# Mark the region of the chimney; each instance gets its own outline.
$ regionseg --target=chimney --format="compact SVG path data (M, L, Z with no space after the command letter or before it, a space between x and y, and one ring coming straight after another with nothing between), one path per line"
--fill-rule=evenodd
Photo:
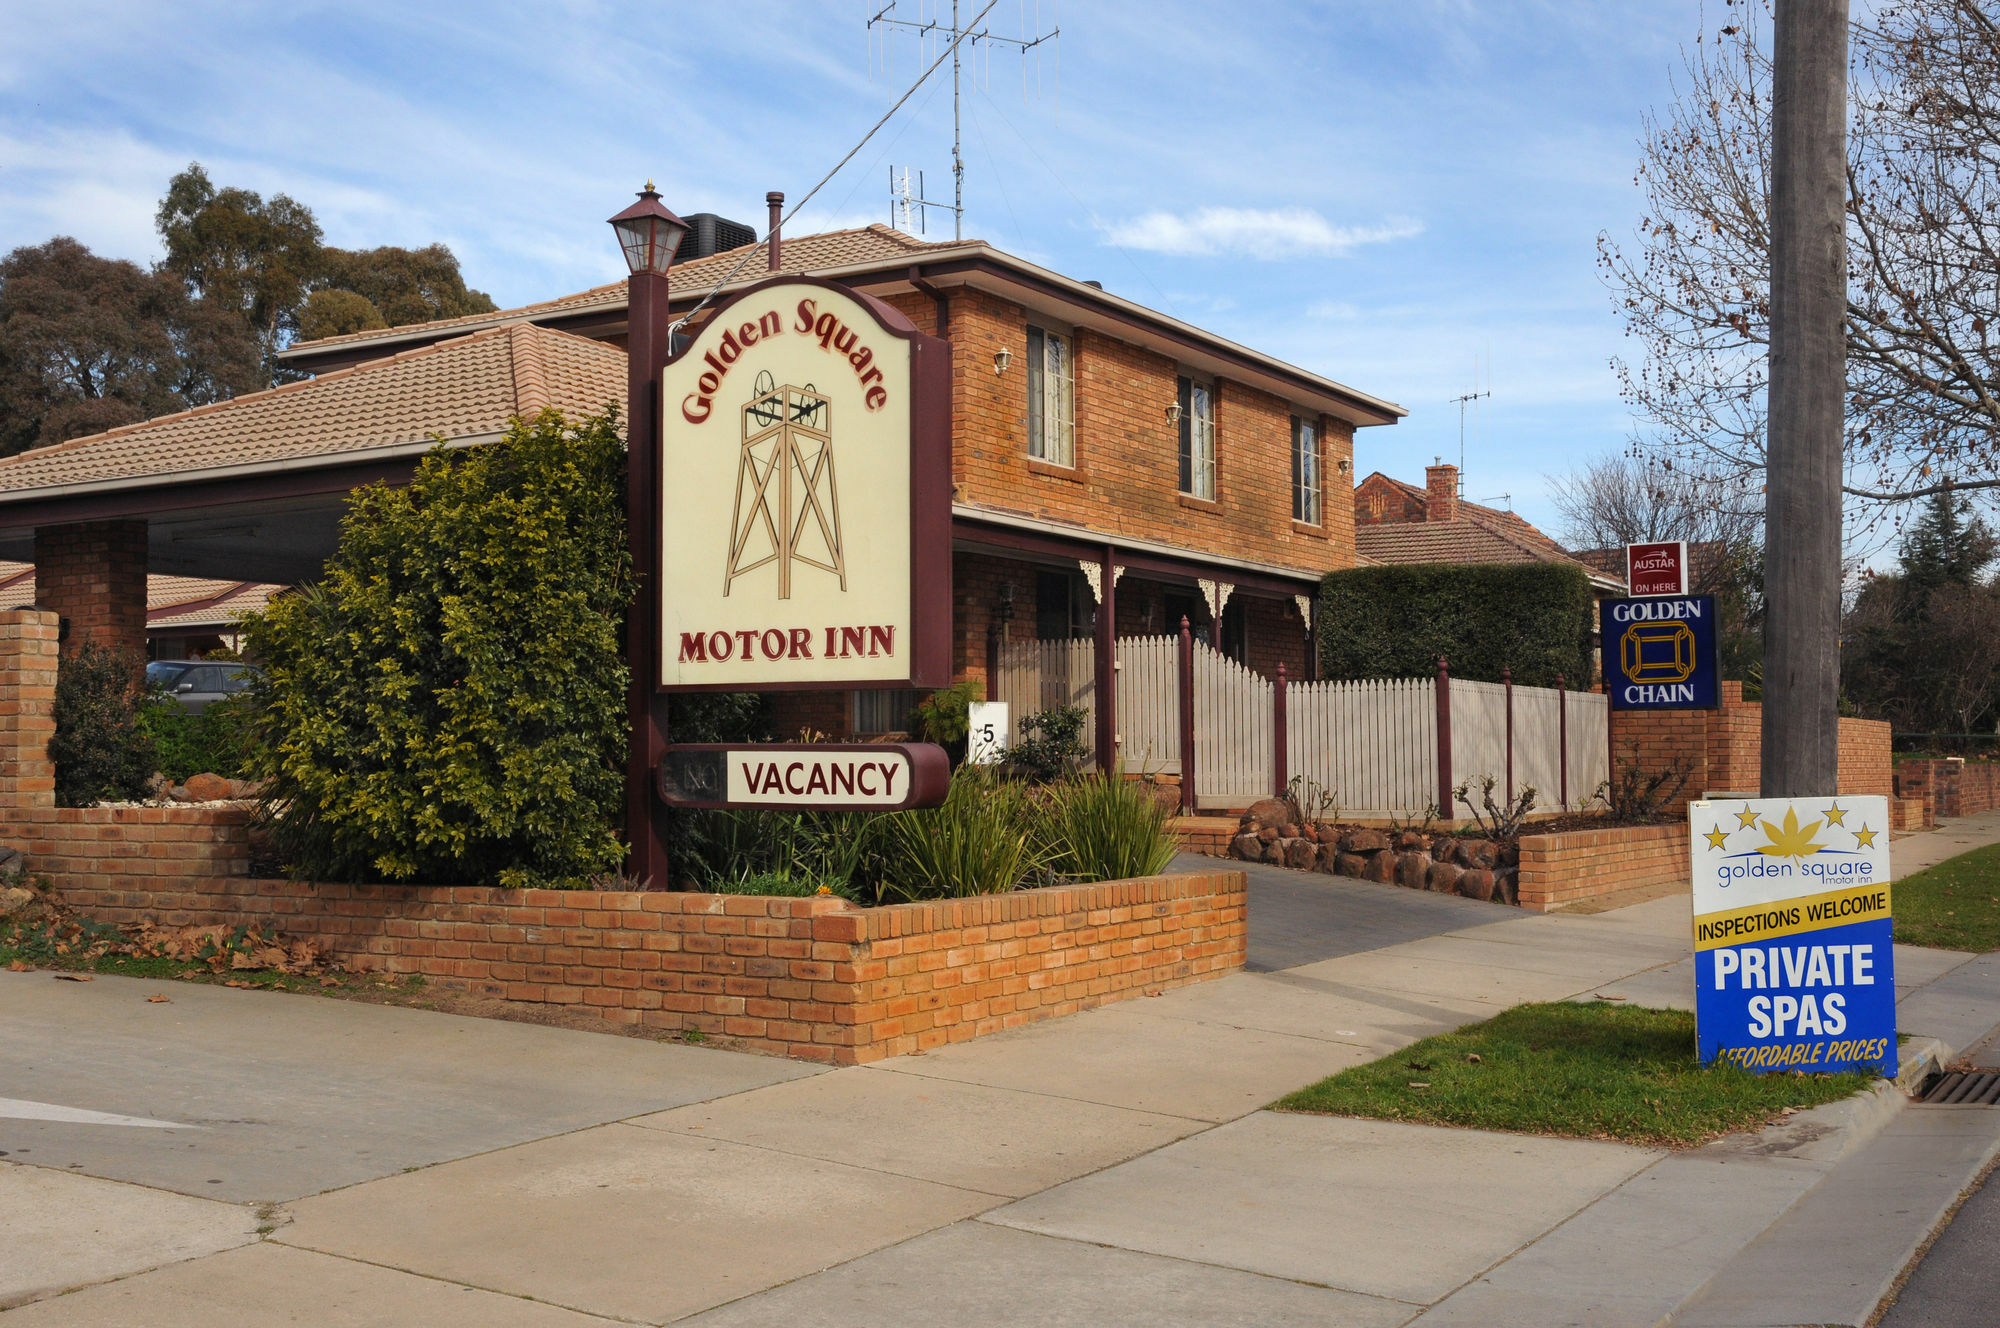
M1454 465L1439 463L1426 468L1427 493L1425 522L1445 522L1458 520L1458 468Z
M771 272L779 272L781 263L781 246L780 227L785 196L782 191L769 191L766 197L769 218L768 267Z

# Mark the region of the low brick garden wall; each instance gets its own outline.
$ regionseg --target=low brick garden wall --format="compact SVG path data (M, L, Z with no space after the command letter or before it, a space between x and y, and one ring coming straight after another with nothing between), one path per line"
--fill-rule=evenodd
M1690 834L1686 822L1648 826L1629 826L1522 837L1516 889L1520 906L1537 911L1546 911L1643 887L1684 883L1690 879Z
M863 910L834 897L797 899L697 894L318 884L233 877L178 879L62 873L55 880L66 904L99 921L171 925L248 924L321 941L353 966L395 974L420 974L437 987L512 1001L593 1009L612 1021L721 1035L762 1050L847 1066L921 1050L1225 973L1244 962L1247 933L1246 881L1242 872L1220 870Z

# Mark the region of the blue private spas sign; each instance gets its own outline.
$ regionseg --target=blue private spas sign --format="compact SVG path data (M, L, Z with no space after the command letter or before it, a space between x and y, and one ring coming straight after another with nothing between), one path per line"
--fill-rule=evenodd
M1898 1069L1887 799L1880 797L1700 800L1690 805L1698 1051L1701 1062L1729 1061L1755 1071L1869 1071L1892 1077Z

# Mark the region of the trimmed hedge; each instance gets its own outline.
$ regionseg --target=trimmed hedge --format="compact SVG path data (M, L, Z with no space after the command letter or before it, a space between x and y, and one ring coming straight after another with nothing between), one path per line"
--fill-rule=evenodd
M1453 677L1497 682L1506 666L1518 685L1552 687L1559 672L1571 688L1586 688L1593 679L1591 636L1593 603L1587 574L1577 565L1537 564L1431 564L1367 567L1329 573L1321 585L1318 622L1323 677L1338 680L1421 677L1434 674L1439 655L1447 658Z

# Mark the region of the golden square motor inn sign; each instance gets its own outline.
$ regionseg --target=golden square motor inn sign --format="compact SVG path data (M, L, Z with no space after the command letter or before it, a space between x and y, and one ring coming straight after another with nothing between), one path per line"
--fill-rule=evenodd
M787 690L944 686L949 683L951 613L949 347L876 298L816 279L780 277L752 287L721 306L664 368L661 483L662 689Z
M1876 795L1696 801L1690 805L1698 1052L1703 1063L1724 1059L1758 1072L1868 1070L1892 1077L1898 1070L1887 798Z

